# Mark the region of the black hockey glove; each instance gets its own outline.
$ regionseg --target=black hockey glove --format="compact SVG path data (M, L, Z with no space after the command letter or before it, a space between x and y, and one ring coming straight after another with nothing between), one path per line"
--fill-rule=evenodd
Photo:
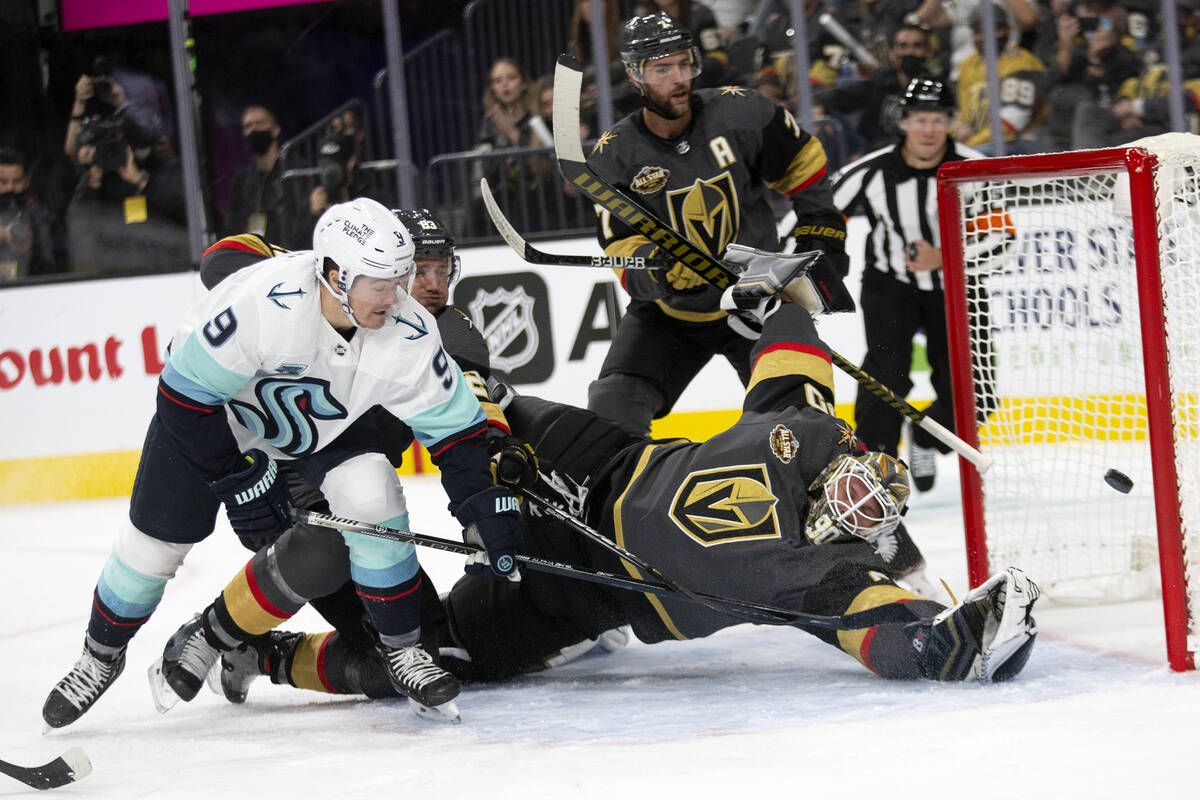
M213 482L210 486L215 496L225 504L227 515L234 532L245 540L264 542L285 532L292 524L291 518L292 500L284 482L279 479L277 462L261 450L253 449L243 454L249 465L243 470Z
M527 442L513 436L499 436L489 440L489 450L492 459L491 468L493 480L496 484L511 487L515 489L536 487L538 479L539 463L533 447Z
M464 528L464 542L482 547L485 551L468 556L465 568L466 574L485 574L490 567L490 577L519 581L520 575L515 558L522 545L522 526L518 500L508 488L493 486L476 493L461 504L455 513Z
M798 224L790 234L795 244L791 251L797 253L815 250L819 250L825 253L829 263L840 277L845 278L849 272L850 261L845 249L846 232L844 224L839 217L834 224L811 223Z

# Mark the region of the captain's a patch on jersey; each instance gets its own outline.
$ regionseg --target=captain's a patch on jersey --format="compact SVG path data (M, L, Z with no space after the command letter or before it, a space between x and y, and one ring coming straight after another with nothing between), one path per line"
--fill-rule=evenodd
M631 181L630 188L634 191L645 195L649 195L659 191L665 186L671 172L662 166L644 166Z
M778 499L771 489L769 476L764 464L752 464L701 470L689 474L680 486L671 504L669 517L682 531L705 547L747 540L777 538L781 535L775 509Z
M798 440L789 428L782 424L778 424L772 430L769 436L769 443L772 453L785 465L791 462L798 450Z

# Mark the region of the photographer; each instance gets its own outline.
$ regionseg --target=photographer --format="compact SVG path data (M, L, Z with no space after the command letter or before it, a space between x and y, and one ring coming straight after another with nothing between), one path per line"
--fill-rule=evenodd
M359 151L365 136L353 111L346 111L333 119L325 136L318 145L317 167L319 171L319 184L308 194L306 214L298 210L293 215L293 231L286 241L290 249L301 249L306 246L318 218L333 204L347 201L353 197L373 197L375 193L367 180L356 168L360 160Z
M81 75L75 86L75 99L64 147L69 158L80 168L80 177L66 214L72 271L179 267L188 261L182 181L178 160L153 113L135 113L128 101L123 86L115 80L105 59L96 59L94 76Z
M15 150L0 147L0 282L22 277L52 273L55 269L53 255L49 212L32 198L27 164L23 156Z

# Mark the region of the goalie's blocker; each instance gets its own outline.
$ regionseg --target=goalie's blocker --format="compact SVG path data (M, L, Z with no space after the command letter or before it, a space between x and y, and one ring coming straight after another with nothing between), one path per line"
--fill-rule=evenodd
M744 310L754 309L764 300L777 295L805 308L814 316L824 313L851 312L855 310L855 303L840 277L822 251L817 250L791 254L783 254L737 244L730 244L721 259L726 263L742 270L737 282L725 292L733 308ZM727 305L723 298L722 307Z

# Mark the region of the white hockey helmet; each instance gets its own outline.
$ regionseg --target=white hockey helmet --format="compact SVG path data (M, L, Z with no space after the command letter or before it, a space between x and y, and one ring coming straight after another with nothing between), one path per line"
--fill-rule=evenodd
M348 202L333 205L321 215L314 230L313 245L318 278L340 302L351 323L357 327L363 326L354 316L350 306L350 298L357 282L364 278L399 279L396 288L396 303L401 291L407 291L411 284L413 270L414 244L406 228L386 206L368 198L357 198ZM327 258L338 266L338 278L335 285L330 285L325 278Z

